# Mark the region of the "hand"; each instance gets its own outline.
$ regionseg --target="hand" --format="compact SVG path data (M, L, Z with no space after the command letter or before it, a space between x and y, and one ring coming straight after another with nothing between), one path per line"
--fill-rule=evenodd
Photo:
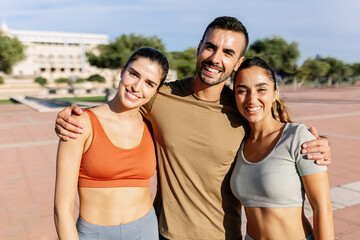
M67 107L58 113L56 120L55 129L55 131L58 137L65 141L69 140L70 138L75 139L78 137L78 134L82 134L83 132L84 125L73 117L70 115L74 114L80 115L84 112L82 110L77 104L73 104L69 107Z
M310 127L310 132L315 136L316 140L310 141L303 144L302 147L301 153L303 154L307 154L307 158L310 159L316 160L316 164L323 165L330 165L331 163L331 151L328 140L324 137L319 137L317 131L314 127ZM310 154L312 153L320 153L318 154Z

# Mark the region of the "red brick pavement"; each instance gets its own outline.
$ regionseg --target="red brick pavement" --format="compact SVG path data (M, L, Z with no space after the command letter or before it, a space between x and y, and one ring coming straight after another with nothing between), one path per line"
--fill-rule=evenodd
M53 201L57 139L53 130L56 112L41 113L21 104L17 105L0 105L0 229L0 239L7 240L23 239L38 240L57 239L53 222ZM357 159L360 154L360 129L358 125L360 121L360 87L347 87L335 89L303 89L296 91L288 88L281 91L281 95L288 101L288 105L296 121L304 123L308 126L316 126L319 132L327 135L332 146L333 162L329 169L331 187L360 180L360 166ZM334 214L336 239L360 239L360 204L333 212Z

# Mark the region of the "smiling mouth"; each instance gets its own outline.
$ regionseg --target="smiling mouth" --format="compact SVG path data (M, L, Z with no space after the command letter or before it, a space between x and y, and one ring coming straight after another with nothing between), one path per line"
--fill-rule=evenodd
M129 97L136 100L141 98L135 95L130 91L127 89L125 89L126 92L128 96L131 96Z
M211 75L216 75L222 72L222 69L220 69L216 67L211 66L207 64L203 64L203 68Z
M256 113L262 108L259 106L257 107L246 107L245 109L250 113Z

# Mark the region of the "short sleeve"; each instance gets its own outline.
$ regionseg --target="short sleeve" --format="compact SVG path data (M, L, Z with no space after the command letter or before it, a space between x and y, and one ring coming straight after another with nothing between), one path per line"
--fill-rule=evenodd
M294 156L296 157L295 162L296 160L296 166L300 176L309 175L315 173L316 173L328 170L326 166L321 166L316 164L314 160L308 160L306 156L306 154L301 154L301 145L304 143L315 139L315 138L305 125L301 124L300 124L296 132L295 137L293 144L296 144L295 148L294 148L296 152L295 152Z

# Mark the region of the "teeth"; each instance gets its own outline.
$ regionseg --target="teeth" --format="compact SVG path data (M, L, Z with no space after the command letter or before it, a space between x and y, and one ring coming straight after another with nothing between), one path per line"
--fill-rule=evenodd
M206 69L211 72L215 73L219 73L219 70L206 66Z
M261 107L254 107L250 108L248 108L246 109L250 112L254 112L257 111L261 109Z
M130 96L134 98L139 99L139 97L133 94L128 90L127 91L127 92Z

